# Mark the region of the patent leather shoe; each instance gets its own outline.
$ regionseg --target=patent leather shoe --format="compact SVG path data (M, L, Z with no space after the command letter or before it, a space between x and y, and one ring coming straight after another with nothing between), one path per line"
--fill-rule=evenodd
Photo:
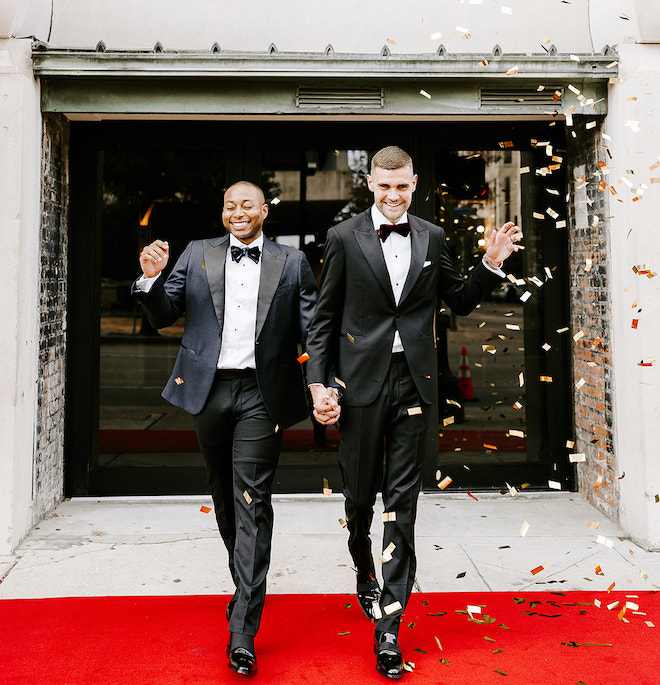
M398 644L398 637L394 633L384 632L385 633L375 635L374 651L376 655L376 668L379 673L391 679L399 679L405 674L403 657Z
M228 668L240 675L253 676L257 671L257 661L252 638L247 636L231 634L230 642L227 648L227 655L229 659Z
M381 598L381 589L377 581L373 576L369 576L369 580L365 583L357 582L357 599L366 617L371 621L377 620L374 611L374 603L379 603Z

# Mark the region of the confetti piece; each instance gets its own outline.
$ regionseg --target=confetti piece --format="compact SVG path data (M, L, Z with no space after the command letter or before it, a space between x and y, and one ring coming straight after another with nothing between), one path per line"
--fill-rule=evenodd
M524 373L522 372L521 371L518 378L519 382L519 386L522 388L524 385Z
M525 434L523 431L515 429L511 429L507 432L509 436L521 438L525 438Z
M340 636L343 636L350 635L350 631L344 631L346 632L341 632L336 635Z
M203 513L207 514L211 512L213 510L209 507L205 506L201 506L200 511Z
M448 476L446 476L438 485L439 489L443 490L451 484L452 480L452 478Z
M382 617L382 613L379 602L373 602L372 604L372 608L374 613L374 618L379 621Z
M552 349L552 347L550 344L546 343L545 343L540 347L546 352Z
M520 532L521 537L525 537L529 529L529 524L526 520L522 525Z
M515 324L508 324L508 323L504 326L509 330L513 330L517 331L521 330L519 325Z
M514 65L514 66L508 69L505 73L506 76L514 75L518 73L519 69L518 65Z
M561 483L552 480L548 480L548 486L552 489L561 490Z
M426 91L422 89L418 92L420 92L420 94L428 99L432 99L432 96Z
M519 172L520 174L529 173L530 171L530 166L520 167Z
M545 219L545 215L541 213L537 212L533 212L533 218L541 220Z
M532 296L532 293L529 291L525 291L521 297L520 296L520 301L524 303Z
M439 648L442 652L443 650L442 646L437 636L434 636L434 638Z
M502 6L501 9L501 11L503 14L512 15L513 11L514 10L510 7L506 6Z
M247 491L246 489L243 493L243 496L248 505L251 504L253 500Z
M388 37L387 39L386 37L386 42L390 43L392 45L396 45L396 41Z
M432 34L431 35L431 40L435 40L443 38L442 37L442 32L437 32Z
M346 528L347 527L347 523L343 518L339 518L338 520L340 525L342 528Z
M346 389L346 384L340 379L336 377L334 377L335 382L341 387L344 389Z
M569 462L574 463L582 462L586 462L586 454L584 453L572 453L574 454L569 454Z
M532 575L536 575L545 569L543 565L540 565L538 566L530 571L530 572Z
M328 496L332 495L332 490L329 486L329 484L327 478L323 478L323 494L324 496Z
M355 340L353 336L349 333L347 333L347 338L353 345L355 342Z
M580 390L582 387L586 382L584 378L581 378L580 380L575 383L575 386L576 390Z
M603 544L603 545L608 547L609 548L613 548L613 541L601 535L599 535L596 541L599 544Z
M384 607L384 611L386 615L389 615L393 613L402 609L402 604L398 601L396 601Z
M551 383L553 382L553 378L550 376L546 376L542 375L541 377L540 375L540 381L543 382Z
M391 522L396 521L396 513L397 512L394 511L390 512L383 512L382 517L382 521L385 522Z
M177 377L176 379L175 377L175 383L178 385L180 385L184 383L183 379L181 377Z
M638 329L639 319L633 319L631 324L631 328L634 329Z
M467 493L469 497L470 497L476 501L479 501L477 497L476 497L468 491Z
M409 416L418 415L422 414L422 410L421 407L414 407L408 409L407 412Z
M455 417L451 416L443 419L443 426L447 426L453 424L455 421Z
M521 410L523 407L523 406L520 402L516 401L512 406L513 408L517 410Z
M309 354L305 353L304 353L298 357L297 358L298 363L301 364L305 363L306 361L310 359L310 358Z
M600 565L598 565L595 567L595 571L596 575L603 576L604 576L604 574L602 570Z
M456 579L461 579L465 577L467 573L468 572L462 572L458 574L457 573Z

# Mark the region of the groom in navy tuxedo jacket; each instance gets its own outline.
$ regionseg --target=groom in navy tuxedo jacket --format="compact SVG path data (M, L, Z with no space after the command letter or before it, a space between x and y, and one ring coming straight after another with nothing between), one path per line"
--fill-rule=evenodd
M221 220L230 235L189 243L165 282L161 274L169 259L169 244L158 239L143 249L139 257L143 275L132 287L153 327L169 327L185 312L184 334L172 374L162 394L167 401L191 413L205 462L218 526L228 551L229 567L237 590L226 609L230 633L228 667L242 675L252 675L257 668L254 638L259 627L266 591L266 576L270 561L273 518L271 491L282 439L282 430L309 416L298 346L304 347L317 296L316 282L306 258L301 251L265 239L261 228L269 211L261 188L241 180L226 190Z

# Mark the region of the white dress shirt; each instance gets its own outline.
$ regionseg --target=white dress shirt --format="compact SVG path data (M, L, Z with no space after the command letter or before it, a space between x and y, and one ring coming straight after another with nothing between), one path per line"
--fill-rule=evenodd
M405 236L392 232L384 242L379 240L389 275L395 302L398 305L403 290L410 266L411 258L411 235ZM385 218L374 204L371 209L371 216L376 232L381 224L392 225L391 221ZM402 352L404 349L398 329L394 337L392 353ZM406 211L396 223L404 223L408 221Z
M229 246L227 252L225 270L225 308L221 350L216 368L234 369L256 368L255 347L257 305L264 237L263 233L248 246L260 249L260 262L256 263L244 256L238 264L231 258L231 246L246 247L243 243L230 234ZM136 288L148 293L159 275L149 279L143 275L136 283Z
M224 321L222 337L222 344L217 367L223 369L235 369L256 368L255 353L255 343L257 304L264 238L262 234L247 247L259 247L260 253L260 262L255 264L249 257L244 257L237 263L231 258L231 246L246 247L243 243L231 235L226 259L225 276L225 298Z

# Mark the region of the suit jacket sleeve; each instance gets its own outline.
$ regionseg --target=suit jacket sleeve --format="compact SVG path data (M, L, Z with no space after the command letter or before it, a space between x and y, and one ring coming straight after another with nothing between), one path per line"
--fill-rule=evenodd
M139 300L151 325L158 329L173 325L185 310L186 282L189 261L192 247L192 243L190 243L179 258L166 282L161 278L156 280L149 292L140 291L133 285L132 292Z
M307 351L310 356L307 366L307 374L308 382L336 386L331 374L336 366L337 348L344 304L345 286L345 261L343 245L336 229L332 228L328 231L323 258L324 262L320 281L318 301L313 321L309 330L307 341Z
M485 267L481 261L472 270L467 280L456 270L449 254L443 232L441 245L440 266L440 274L438 284L438 295L452 310L455 314L463 316L470 314L482 299L484 292L495 287L501 282L502 278Z
M306 350L308 331L312 322L317 300L317 284L311 268L305 255L301 252L299 256L299 271L298 280L299 284L300 334L300 338L303 350Z

